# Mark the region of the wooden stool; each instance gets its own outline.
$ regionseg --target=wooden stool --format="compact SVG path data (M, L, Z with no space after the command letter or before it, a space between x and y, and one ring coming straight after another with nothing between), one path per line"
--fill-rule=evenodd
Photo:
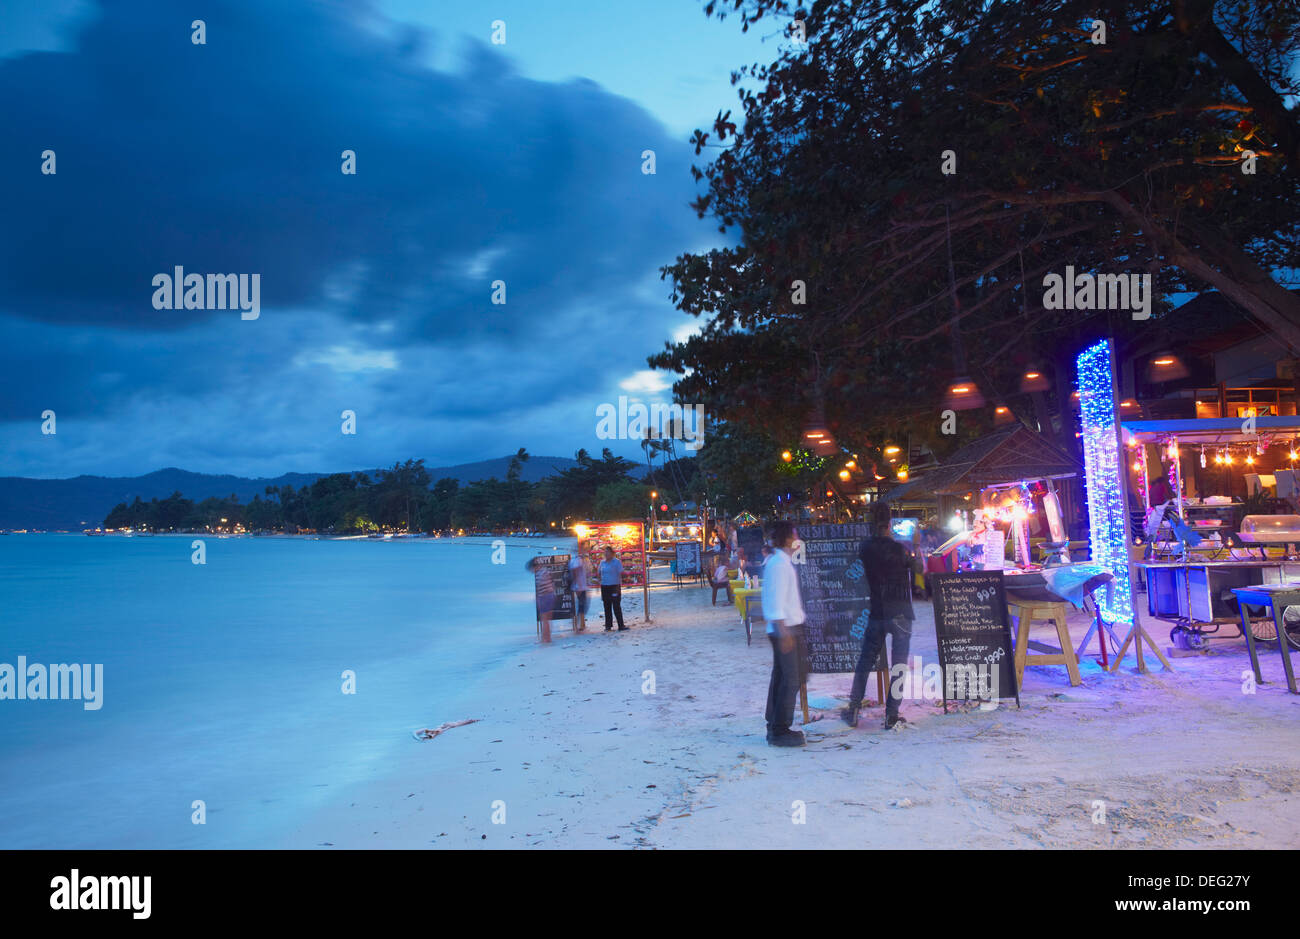
M1076 686L1081 684L1078 662L1066 625L1066 606L1065 602L1022 601L1007 600L1009 616L1016 622L1016 638L1014 651L1017 686L1021 686L1026 665L1066 665L1071 685ZM1028 655L1031 642L1028 637L1030 625L1035 619L1049 621L1055 624L1061 648L1054 648L1043 643L1032 641L1034 648L1046 654Z

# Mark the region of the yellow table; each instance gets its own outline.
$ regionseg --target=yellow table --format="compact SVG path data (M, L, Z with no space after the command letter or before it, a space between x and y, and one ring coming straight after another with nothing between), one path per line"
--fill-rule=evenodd
M752 627L754 618L750 612L750 599L761 605L761 588L749 588L739 587L734 590L735 602L746 628L747 644L752 643Z

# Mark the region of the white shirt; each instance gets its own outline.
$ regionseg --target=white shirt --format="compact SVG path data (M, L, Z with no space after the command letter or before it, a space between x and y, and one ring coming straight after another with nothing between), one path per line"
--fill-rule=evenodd
M568 566L571 573L571 586L574 591L584 591L588 589L587 576L586 567L581 556L574 556L571 560Z
M801 601L797 572L785 550L775 549L763 566L761 594L763 615L767 623L766 633L770 635L776 634L774 621L783 620L787 626L798 626L804 624L805 616Z

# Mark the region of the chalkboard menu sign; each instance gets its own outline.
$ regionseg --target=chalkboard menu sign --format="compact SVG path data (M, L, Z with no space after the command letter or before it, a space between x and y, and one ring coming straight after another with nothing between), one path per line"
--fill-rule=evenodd
M574 615L574 600L572 592L566 587L566 578L570 555L566 554L549 555L532 558L531 564L535 580L535 606L538 620L545 602L552 606L552 619L572 619ZM554 598L553 602L543 599L547 592L553 593Z
M806 618L805 629L809 659L807 665L810 673L853 672L856 667L869 614L868 587L857 553L859 542L870 535L870 525L862 523L849 524L798 526L797 531L804 545L793 553Z
M1007 612L1003 571L996 570L931 574L939 662L943 675L944 701L964 699L988 700L1015 697L1019 706L1011 634Z
M701 543L692 541L690 542L677 542L675 546L676 573L678 577L698 576L702 572L701 555Z
M743 551L748 570L752 574L760 571L763 560L763 554L762 550L765 540L762 525L752 525L739 528L737 532L737 547Z

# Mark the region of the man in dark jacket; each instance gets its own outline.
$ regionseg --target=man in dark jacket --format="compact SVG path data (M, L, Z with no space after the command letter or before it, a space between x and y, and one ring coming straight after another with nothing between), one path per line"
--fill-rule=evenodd
M911 599L912 560L904 546L892 539L888 509L882 506L873 516L873 535L859 545L859 555L869 587L870 613L850 696L849 707L841 712L846 724L856 727L868 675L881 659L886 635L891 636L890 663L895 670L900 664L906 667L914 618ZM899 712L901 699L895 692L895 682L887 679L888 693L884 727L889 728L904 721Z

